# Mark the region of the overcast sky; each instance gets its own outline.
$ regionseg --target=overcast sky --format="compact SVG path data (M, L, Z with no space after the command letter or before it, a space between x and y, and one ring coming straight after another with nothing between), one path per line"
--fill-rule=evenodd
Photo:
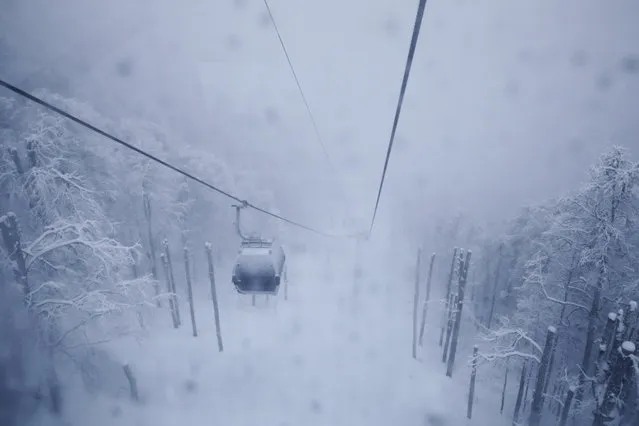
M278 180L278 192L290 194L290 203L307 204L306 208L289 208L313 221L334 220L347 212L363 228L372 210L390 131L417 4L415 0L273 0L269 1L336 170L328 167L261 0L210 1L196 0L186 2L139 0L96 1L76 0L0 0L3 5L0 29L8 46L19 50L14 69L26 73L48 68L69 75L71 93L99 107L110 117L142 112L170 127L183 139L205 144L208 138L224 139L227 150L252 161L276 151L281 162L270 171ZM392 224L405 217L404 227L445 211L464 210L481 219L512 215L521 204L543 200L573 188L585 177L586 168L609 143L624 144L637 153L639 130L639 28L639 3L632 0L535 0L433 0L428 3L381 208L381 221Z

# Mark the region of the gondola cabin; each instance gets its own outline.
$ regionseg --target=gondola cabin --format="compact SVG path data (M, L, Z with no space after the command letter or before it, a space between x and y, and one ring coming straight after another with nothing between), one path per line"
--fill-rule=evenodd
M283 273L285 260L285 255L281 246L272 241L255 238L250 238L243 241L242 242L232 276L232 281L235 286L237 291L242 294L259 294L276 295L278 292L281 278Z

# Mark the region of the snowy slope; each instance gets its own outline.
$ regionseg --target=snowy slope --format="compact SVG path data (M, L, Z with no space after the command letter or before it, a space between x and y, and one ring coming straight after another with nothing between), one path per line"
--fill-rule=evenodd
M150 336L139 344L125 340L116 342L110 347L121 361L130 363L137 377L143 402L139 406L129 403L124 388L121 400L76 395L72 398L66 412L74 425L152 425L157 426L215 424L229 426L329 425L333 426L418 425L442 425L486 424L480 407L476 411L478 417L468 424L465 419L465 389L469 375L462 371L454 382L445 378L438 351L428 345L419 363L410 357L410 305L400 291L394 293L396 298L389 301L383 283L388 277L366 274L361 283L359 301L352 301L352 268L348 262L341 262L328 273L320 269L321 263L311 257L298 260L292 270L288 301L284 301L282 292L278 300L258 298L256 307L251 306L250 299L227 292L230 285L225 280L219 283L223 301L221 311L225 351L218 353L210 300L202 293L196 308L200 336L192 338L186 305L182 305L183 327L177 331L172 329L167 318L159 318ZM437 333L434 329L425 340L435 342ZM498 420L489 423L499 426Z

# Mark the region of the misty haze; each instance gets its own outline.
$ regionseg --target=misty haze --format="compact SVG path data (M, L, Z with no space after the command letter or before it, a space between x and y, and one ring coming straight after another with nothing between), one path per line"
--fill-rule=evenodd
M0 0L0 426L639 426L639 3L635 0L323 0L110 0Z

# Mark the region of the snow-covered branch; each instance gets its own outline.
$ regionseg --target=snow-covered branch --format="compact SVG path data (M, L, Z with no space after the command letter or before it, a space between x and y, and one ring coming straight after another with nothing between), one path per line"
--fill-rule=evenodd
M101 237L98 221L86 220L78 223L69 223L61 220L48 228L24 249L27 258L26 265L28 269L37 261L53 251L72 246L81 246L89 250L90 254L101 262L107 271L114 265L129 264L133 262L131 251L135 246L126 246L111 238Z
M502 351L490 353L484 353L478 352L478 358L484 361L489 362L494 362L501 359L507 359L513 357L518 357L524 359L529 359L533 360L538 363L541 363L540 359L537 355L515 350L509 351Z
M566 287L569 290L577 293L589 299L592 299L593 296L586 290L580 287L570 285Z
M480 352L479 357L482 361L492 362L513 357L517 357L525 359L530 359L540 363L540 356L543 352L541 345L528 335L522 328L514 327L509 327L506 325L496 330L489 330L484 327L484 333L479 337L483 342L488 343L491 349L487 351ZM527 345L531 350L524 349ZM504 319L505 325L508 322Z
M486 342L497 342L511 338L514 339L510 346L517 346L522 340L529 344L541 354L543 351L542 347L536 341L526 334L524 330L520 328L502 328L495 330L490 330L489 334L482 335L481 339Z
M46 311L50 314L59 311L69 309L74 309L84 313L98 314L102 315L122 309L124 307L130 307L134 306L128 303L119 302L111 298L119 295L119 293L113 290L92 290L75 295L68 299L62 298L49 298L38 301L31 304L31 308L41 311Z
M582 304L565 300L561 300L556 298L549 295L543 282L539 282L540 287L544 296L548 301L562 305L569 306L588 311L589 309L588 307Z
M138 278L119 281L110 287L88 290L83 290L67 295L68 287L60 283L46 283L33 291L33 299L30 304L30 308L43 317L56 321L68 322L70 318L77 318L77 322L61 334L52 345L57 346L71 334L92 322L113 314L120 313L143 306L154 306L150 297L153 280L149 275ZM50 296L37 297L47 290L52 290ZM160 295L167 298L169 295Z
M542 265L537 257L528 263L528 272L524 278L525 282L537 285L540 289L545 299L550 302L565 306L570 306L588 311L590 309L585 305L567 300L562 300L550 295L546 287L546 276L542 270Z

